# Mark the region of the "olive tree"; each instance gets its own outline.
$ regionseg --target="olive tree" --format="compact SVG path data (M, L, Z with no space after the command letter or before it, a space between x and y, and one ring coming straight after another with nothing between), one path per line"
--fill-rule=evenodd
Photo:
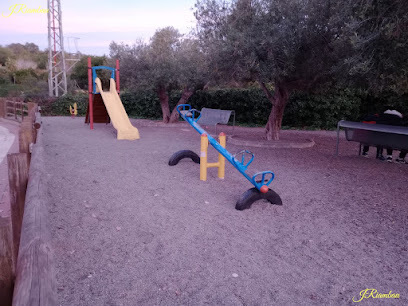
M172 111L169 122L172 123L178 121L179 115L176 109L177 105L187 103L189 98L193 95L196 90L201 89L208 83L208 69L205 57L200 47L198 40L190 38L181 40L176 54L177 68L176 74L177 76L177 85L182 91L181 96L176 106Z
M347 59L350 75L360 81L359 85L375 93L383 91L392 91L398 94L403 94L408 92L408 54L407 50L408 46L408 4L406 0L358 0L353 3L353 14L351 19L347 26L350 30L350 38L355 52Z
M182 35L177 30L172 27L166 27L155 32L149 43L138 42L132 46L122 45L112 42L110 46L110 55L119 58L122 62L121 67L122 79L126 79L126 86L135 89L141 88L154 90L157 94L160 101L163 119L164 123L174 122L178 120L178 114L176 110L170 111L169 100L169 92L176 89L181 90L181 97L177 105L182 103L186 103L195 90L203 86L206 78L206 67L203 54L197 41L193 39L184 39Z
M195 15L197 20L198 35L203 48L211 60L210 65L212 73L222 77L257 81L271 103L272 107L266 127L266 139L271 140L278 140L282 123L283 114L291 92L295 90L309 90L331 78L342 62L342 58L348 49L342 37L346 23L346 17L349 9L348 1L308 0L234 0L229 2L213 0L199 0L196 5Z

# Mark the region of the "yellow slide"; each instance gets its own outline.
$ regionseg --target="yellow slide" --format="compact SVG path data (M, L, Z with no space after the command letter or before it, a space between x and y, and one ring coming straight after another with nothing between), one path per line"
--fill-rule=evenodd
M120 140L126 139L127 140L135 140L140 138L138 129L133 126L130 121L124 107L116 90L116 84L114 79L110 78L110 90L105 92L103 91L101 82L99 78L95 78L97 93L98 91L101 95L112 123L114 127L117 131L117 139Z

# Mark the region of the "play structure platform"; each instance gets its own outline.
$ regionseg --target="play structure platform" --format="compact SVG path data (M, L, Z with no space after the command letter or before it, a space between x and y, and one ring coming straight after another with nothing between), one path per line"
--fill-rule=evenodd
M93 123L108 123L111 121L113 126L117 131L117 140L135 140L140 138L138 129L132 125L119 96L119 61L116 61L116 69L114 68L103 66L99 66L91 67L91 59L88 57L88 74L89 96L89 102L85 122L90 124L90 128L93 129ZM102 69L111 70L110 85L109 91L103 91L101 80L97 76L96 71Z

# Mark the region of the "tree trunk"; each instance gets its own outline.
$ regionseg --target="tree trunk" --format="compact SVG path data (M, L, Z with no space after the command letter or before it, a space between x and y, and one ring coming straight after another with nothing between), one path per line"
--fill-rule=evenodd
M183 90L181 97L177 104L173 110L170 117L169 123L173 123L177 122L179 118L179 114L177 111L177 106L181 104L186 104L188 100L192 95L194 92L195 91L187 87L186 86Z
M264 84L260 82L262 88L265 93L272 104L272 108L265 128L266 136L267 140L279 140L281 126L285 107L288 101L289 96L289 92L287 88L283 85L278 82L275 82L275 91L273 97Z
M170 118L170 117L169 98L165 87L159 87L158 90L158 94L161 106L162 111L163 121L164 123L168 123Z

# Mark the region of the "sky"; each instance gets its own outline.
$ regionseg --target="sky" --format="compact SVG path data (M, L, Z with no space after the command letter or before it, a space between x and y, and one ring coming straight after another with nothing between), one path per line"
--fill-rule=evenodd
M69 52L79 52L92 55L109 55L109 45L111 41L133 44L137 39L149 40L156 30L168 26L172 26L177 29L183 34L189 33L195 26L195 21L193 10L196 0L115 0L111 1L99 0L61 0L62 20L63 33L65 38L64 42L65 50ZM4 46L13 43L20 43L33 42L43 50L48 47L48 21L46 13L40 11L47 8L47 0L0 0L0 45ZM38 10L38 12L32 12L28 10Z

